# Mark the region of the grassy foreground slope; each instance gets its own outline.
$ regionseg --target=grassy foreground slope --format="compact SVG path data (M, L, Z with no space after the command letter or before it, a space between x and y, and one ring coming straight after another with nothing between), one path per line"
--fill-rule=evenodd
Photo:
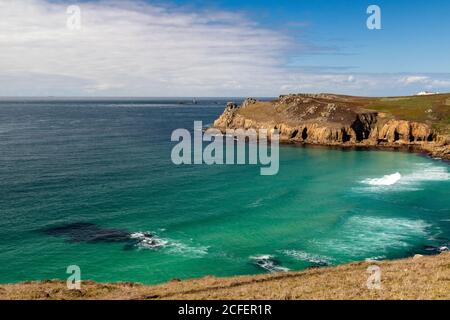
M436 256L427 256L391 261L353 263L346 265L308 270L304 271L253 276L247 276L224 278L206 277L198 280L176 281L156 286L148 286L130 283L114 284L102 284L91 282L83 282L80 291L68 291L65 282L58 281L33 282L0 286L0 299L7 299L164 299L168 300L183 299L325 299L450 299L450 253L446 252ZM368 276L367 268L375 264L381 268L381 289L367 289L367 283Z

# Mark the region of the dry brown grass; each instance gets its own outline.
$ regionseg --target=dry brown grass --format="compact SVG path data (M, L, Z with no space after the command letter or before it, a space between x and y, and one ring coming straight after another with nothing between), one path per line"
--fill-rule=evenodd
M314 269L298 272L265 275L224 278L207 277L200 279L184 281L173 281L166 284L155 286L147 286L131 283L109 284L102 284L91 282L83 282L81 291L67 291L64 281L56 281L34 282L0 286L0 299L140 299L168 299L172 300L181 299L275 299L279 300L290 299L445 299L450 300L450 253L444 253L438 256L426 256L415 259L411 258L402 260L377 262L382 272L382 288L369 290L366 285L368 275L366 269L375 263L364 262L326 268Z

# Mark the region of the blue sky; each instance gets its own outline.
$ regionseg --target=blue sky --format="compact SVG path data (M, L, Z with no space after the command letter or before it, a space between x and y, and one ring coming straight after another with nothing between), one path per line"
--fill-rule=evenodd
M203 1L192 0L150 1L94 1L35 0L21 1L0 0L0 96L32 95L79 96L272 96L293 92L332 92L359 95L405 95L424 90L446 92L450 91L450 0L395 0L383 1L335 0L259 1L255 0ZM370 30L366 27L367 7L376 3L381 9L382 30ZM65 22L68 18L67 6L78 5L81 11L81 30L68 30Z
M293 1L223 0L210 2L206 7L240 11L261 25L290 35L301 42L306 40L316 49L309 53L298 52L298 56L292 51L292 64L302 66L322 66L351 67L360 72L450 72L450 0L401 0L379 1L343 0L301 0ZM370 30L366 28L366 8L372 4L378 5L382 12L382 30ZM205 9L205 1L196 1L176 0L178 5Z

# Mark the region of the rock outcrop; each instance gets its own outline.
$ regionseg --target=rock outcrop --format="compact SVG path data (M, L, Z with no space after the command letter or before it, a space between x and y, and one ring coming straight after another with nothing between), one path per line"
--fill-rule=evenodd
M411 149L424 151L435 157L450 159L450 145L448 136L440 134L428 124L419 122L397 119L389 114L372 110L367 110L334 95L294 95L282 96L277 100L270 102L261 102L254 99L246 99L239 108L235 103L228 103L223 114L214 123L214 127L224 132L228 129L266 129L270 132L274 129L278 130L280 137L280 142L329 145L378 147L406 147Z

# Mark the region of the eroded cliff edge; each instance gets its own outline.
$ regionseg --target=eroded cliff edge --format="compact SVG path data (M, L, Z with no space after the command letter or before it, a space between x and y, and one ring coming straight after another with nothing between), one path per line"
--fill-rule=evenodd
M450 111L450 94L435 95L425 97L421 96L382 98L370 98L325 94L293 94L280 97L273 101L259 101L251 98L247 99L239 106L233 103L228 103L223 113L214 123L214 127L224 132L228 129L266 129L270 131L276 128L280 134L280 142L287 143L298 143L337 146L407 148L417 151L423 151L435 157L450 160Z

